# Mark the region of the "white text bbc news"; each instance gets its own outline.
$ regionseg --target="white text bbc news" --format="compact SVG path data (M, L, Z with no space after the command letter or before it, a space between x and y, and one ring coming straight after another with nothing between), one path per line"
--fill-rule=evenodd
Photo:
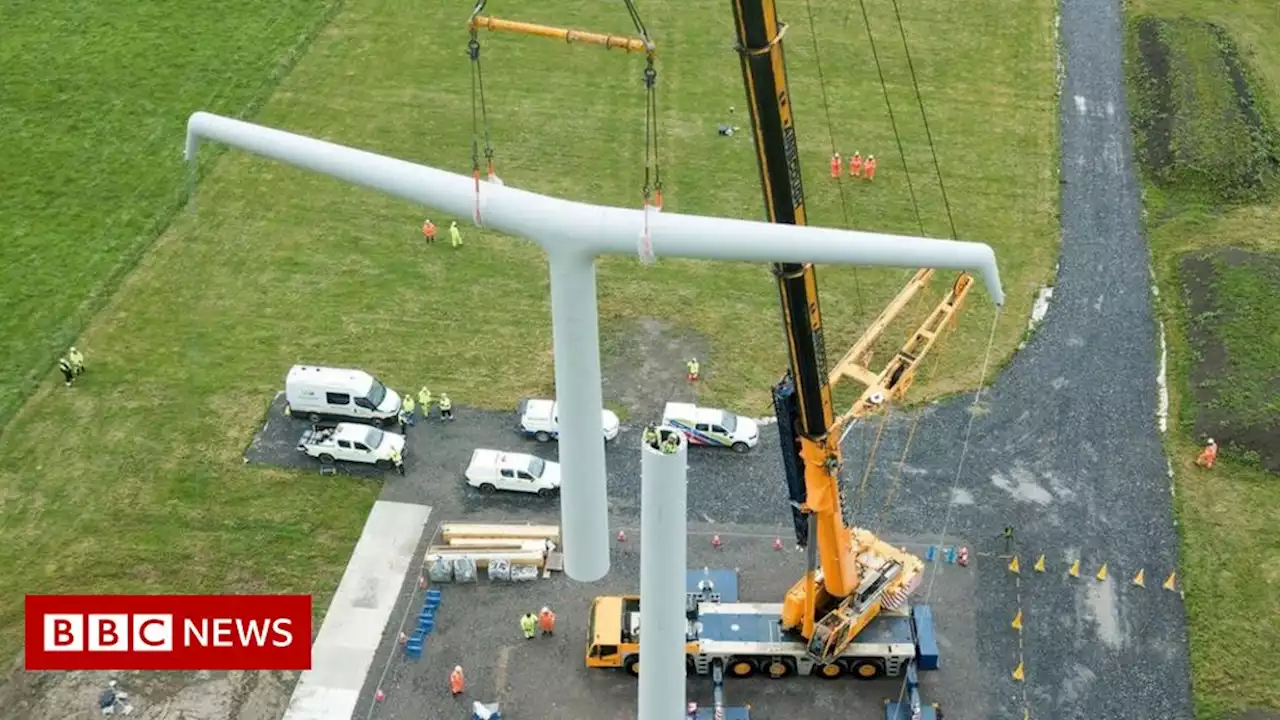
M172 614L45 614L44 619L43 647L46 652L172 652L175 645L174 619ZM287 647L293 644L292 620L285 618L249 620L237 618L185 618L182 623L181 648L240 648Z

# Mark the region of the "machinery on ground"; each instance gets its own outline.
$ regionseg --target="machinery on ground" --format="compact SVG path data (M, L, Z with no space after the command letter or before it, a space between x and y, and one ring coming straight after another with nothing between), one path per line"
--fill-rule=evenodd
M780 630L781 604L739 602L738 577L734 570L688 570L686 578L687 605L686 672L690 675L711 676L715 687L716 710L724 709L723 677L744 678L761 675L776 679L797 675L812 675L825 679L848 677L869 680L884 677L900 677L917 669L937 669L939 655L930 608L924 606L885 612L872 619L840 656L825 664L813 660L802 637ZM588 667L621 669L635 676L640 672L641 609L639 596L602 596L595 599L591 610L585 661Z
M478 488L482 493L490 494L498 490L531 493L548 498L556 496L560 488L560 467L558 463L544 460L532 455L488 449L475 449L464 475L469 485Z

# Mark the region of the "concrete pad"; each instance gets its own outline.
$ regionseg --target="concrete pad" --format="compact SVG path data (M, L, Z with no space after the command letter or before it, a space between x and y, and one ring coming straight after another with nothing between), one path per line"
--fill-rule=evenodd
M313 645L312 670L302 673L283 720L349 720L358 703L359 695L393 611L399 601L406 574L413 565L432 508L422 505L379 501L375 503Z

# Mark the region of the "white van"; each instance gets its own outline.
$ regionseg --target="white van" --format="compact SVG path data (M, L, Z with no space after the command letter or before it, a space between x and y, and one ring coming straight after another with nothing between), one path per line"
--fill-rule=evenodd
M396 420L401 408L401 397L369 373L360 370L294 365L286 376L286 413L304 417L314 423L325 417L339 417L360 420L377 425Z
M668 403L664 409L663 423L682 430L691 445L706 445L732 448L736 452L743 453L756 446L759 439L759 426L753 419L718 409L698 407L688 403Z

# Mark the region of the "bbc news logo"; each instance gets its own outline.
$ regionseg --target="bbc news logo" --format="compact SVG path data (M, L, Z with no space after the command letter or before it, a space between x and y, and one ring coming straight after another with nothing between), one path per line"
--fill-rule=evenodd
M306 670L311 668L311 597L302 595L142 596L102 595L25 596L25 667L31 671L66 670Z

